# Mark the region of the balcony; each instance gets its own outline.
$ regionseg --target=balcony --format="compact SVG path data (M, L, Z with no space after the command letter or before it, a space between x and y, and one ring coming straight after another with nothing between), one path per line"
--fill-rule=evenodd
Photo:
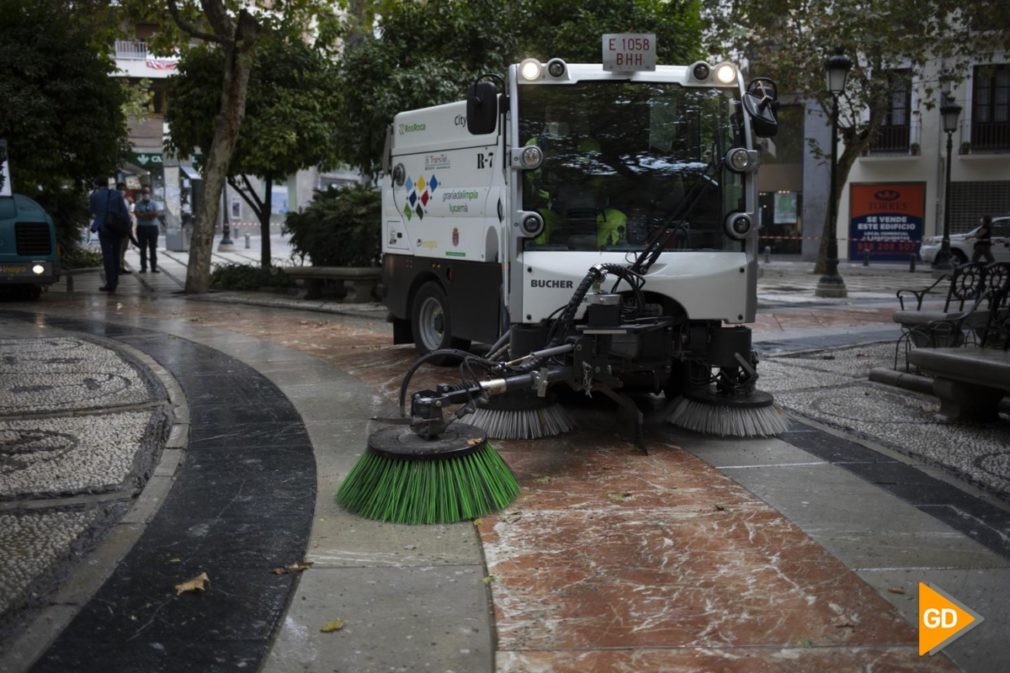
M972 152L1010 151L1010 122L991 122L987 123L975 122L971 124L971 141L968 149Z
M116 75L134 78L160 79L175 75L179 59L177 55L165 57L151 54L146 43L138 40L115 40L114 47L116 63L119 71Z
M911 128L909 125L901 125L897 126L883 126L879 129L877 137L869 146L869 152L872 154L883 153L908 153L910 148Z
M114 45L115 51L115 58L122 60L137 60L146 61L148 57L147 43L136 40L116 40Z

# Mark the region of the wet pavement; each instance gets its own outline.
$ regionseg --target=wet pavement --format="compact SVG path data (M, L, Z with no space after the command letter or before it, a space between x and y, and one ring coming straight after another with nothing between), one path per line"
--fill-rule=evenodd
M185 404L170 404L176 431L148 485L119 523L69 520L55 524L70 541L112 574L77 583L81 563L52 561L72 578L17 615L23 628L9 636L0 661L12 670L56 670L265 671L495 670L500 671L991 671L1010 658L1003 634L1010 620L1010 517L1008 513L1008 419L984 428L935 423L936 400L868 382L864 373L883 359L889 347L866 345L898 334L890 322L893 292L912 276L901 269L851 269L850 300L816 300L809 291L817 279L786 263L765 268L756 334L765 384L796 418L791 431L778 440L718 441L666 427L658 400L649 429L650 455L640 455L615 428L609 408L592 404L573 408L580 429L556 440L495 442L521 481L521 497L505 511L472 524L418 528L369 522L341 512L332 496L377 426L370 417L392 415L395 392L414 351L392 346L390 330L374 306L303 306L291 297L272 298L309 311L234 304L226 294L191 301L174 294L184 273L181 254L161 261L165 274L125 277L115 297L101 296L81 277L73 294L53 290L37 304L0 304L0 336L43 344L60 339L107 345L112 354L140 352ZM931 580L985 616L987 621L940 656L917 657L915 586ZM173 586L204 571L212 582L204 594L175 596ZM299 575L269 572L302 559L314 564ZM320 634L321 625L338 617L347 624L340 632ZM417 385L454 374L425 369ZM808 351L854 344L864 345L823 354ZM137 534L131 543L120 540L123 526ZM101 540L80 539L86 528Z

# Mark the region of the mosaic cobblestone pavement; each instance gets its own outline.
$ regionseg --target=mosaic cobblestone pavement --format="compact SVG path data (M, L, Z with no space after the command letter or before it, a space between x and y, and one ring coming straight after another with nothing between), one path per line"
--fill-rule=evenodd
M160 384L117 351L83 338L61 337L0 339L0 627L12 620L17 610L37 602L59 575L62 567L86 546L99 528L111 523L110 514L126 510L125 504L141 487L155 450L163 443L167 427L166 395Z
M937 416L940 407L938 398L868 381L869 369L893 366L894 343L885 344L834 350L828 352L768 358L761 363L760 387L773 393L779 404L806 417L867 437L882 444L944 467L1006 499L1010 499L1010 416L1003 414L999 421L987 424L945 421Z

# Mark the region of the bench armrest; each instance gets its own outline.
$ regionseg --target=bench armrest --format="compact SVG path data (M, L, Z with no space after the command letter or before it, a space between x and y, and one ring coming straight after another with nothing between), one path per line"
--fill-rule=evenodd
M909 288L902 288L897 291L897 297L902 310L905 310L904 303L904 293L910 293L916 297L916 310L921 310L921 305L926 294L930 294L939 284L945 280L951 280L951 275L943 274L928 287L919 289Z

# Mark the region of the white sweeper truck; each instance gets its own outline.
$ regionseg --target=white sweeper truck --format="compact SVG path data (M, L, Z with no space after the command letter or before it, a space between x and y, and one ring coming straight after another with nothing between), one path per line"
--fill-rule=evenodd
M757 389L757 362L747 324L755 320L758 241L757 140L777 131L775 83L760 77L746 83L734 63L655 65L655 37L649 34L604 35L602 64L579 64L529 59L509 67L506 75L482 75L469 88L467 100L398 114L388 129L382 176L383 285L397 343L414 342L422 357L403 381L401 411L411 374L421 362L459 363L460 381L410 395L409 425L417 437L432 441L461 416L493 437L537 437L557 434L573 427L553 391L557 385L612 398L631 422L634 441L642 443L642 414L628 393L664 393L671 401L668 420L687 429L722 435L765 436L783 432L787 422L768 394ZM480 356L468 350L473 341L492 345Z

